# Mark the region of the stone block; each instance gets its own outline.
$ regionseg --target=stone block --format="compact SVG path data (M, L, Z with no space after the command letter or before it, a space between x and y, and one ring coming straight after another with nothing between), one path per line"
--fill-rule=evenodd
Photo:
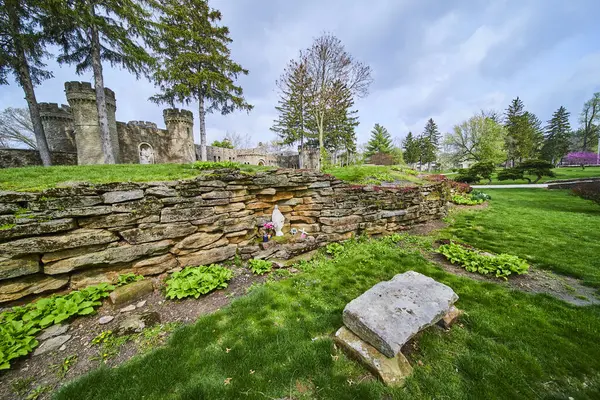
M116 241L111 243L101 244L99 245L85 246L77 248L48 253L43 254L41 261L45 264L67 258L75 257L86 254L103 250L117 245Z
M320 222L325 225L338 226L345 225L354 224L362 222L362 217L358 215L350 215L343 217L323 217L319 218Z
M141 216L133 213L120 213L118 214L113 214L101 216L82 219L78 220L79 226L85 228L106 228L121 227L136 224Z
M173 242L169 240L163 240L163 241L147 243L136 245L124 245L107 249L102 251L87 254L76 257L61 260L44 266L44 273L51 275L59 274L83 268L100 267L130 262L146 256L152 256L166 253L171 246Z
M58 290L68 285L69 281L69 277L63 275L54 277L39 274L0 282L0 303L12 301L34 294L38 294L46 292Z
M60 235L33 237L26 238L0 244L0 254L8 254L13 255L37 253L47 253L79 247L93 245L109 243L117 241L118 237L114 234L106 230L86 229L79 229Z
M396 356L406 342L421 330L438 322L450 309L458 297L451 288L424 275L412 271L397 275L390 281L380 282L346 305L343 312L343 319L345 326L362 339L390 358Z
M18 224L7 229L0 230L0 240L5 240L28 236L32 236L44 234L53 233L70 230L76 228L76 222L71 218L64 219L60 219L43 222L39 222L30 224Z
M320 225L318 224L307 224L293 223L292 222L291 227L296 228L299 232L303 230L307 233L315 233L320 231Z
M231 198L233 194L231 191L210 191L212 192L203 193L201 196L202 199L210 200L213 199L224 199Z
M246 207L244 203L238 203L231 203L227 205L223 206L215 206L214 209L215 213L218 214L233 212L237 212L245 209Z
M117 336L129 335L137 333L141 333L144 329L155 325L160 323L160 315L156 312L149 311L139 314L133 314L127 317L120 322L118 327L116 331Z
M222 233L214 233L200 232L189 236L185 238L176 244L170 251L171 253L179 255L184 255L189 253L194 252L211 244L219 240L223 235Z
M228 245L228 246L206 250L202 250L179 257L178 260L182 267L191 266L207 265L220 262L229 259L235 255L237 247L236 245Z
M112 293L111 291L109 298L112 305L120 306L135 302L144 296L153 292L154 288L151 280L145 279L138 281L116 288Z
M352 232L356 231L359 227L359 223L354 223L356 224L338 225L333 226L329 225L325 225L321 227L321 231L324 233L339 233Z
M459 317L463 315L464 311L460 310L454 306L452 306L448 312L439 320L437 324L441 327L445 329L449 329L458 319Z
M135 200L141 199L145 196L143 190L137 189L136 190L120 191L115 191L107 192L102 195L104 203L109 204L118 203Z
M171 270L178 267L178 263L175 257L171 254L167 254L159 256L144 259L133 264L132 267L133 273L140 275L146 276L151 275L157 275Z
M348 329L342 326L335 334L335 343L351 358L355 359L361 363L385 384L392 387L399 387L403 386L407 377L411 375L412 371L411 365L402 353L398 353L395 357L389 358L382 354L375 348L361 339Z
M38 273L41 270L39 256L35 255L31 255L23 257L11 259L6 259L0 258L0 280Z
M164 223L172 222L189 221L197 220L205 218L213 215L214 211L212 207L201 208L199 207L195 207L191 208L166 208L161 211L161 222Z
M153 186L146 189L145 193L148 195L162 198L169 197L176 197L178 192L174 189L170 187L164 186Z
M259 195L273 195L277 192L276 189L272 188L265 188L267 189L263 189L256 193Z
M120 234L129 244L136 244L156 241L173 238L184 237L192 234L197 231L197 227L187 222L175 223L154 225L143 229L137 228L121 231Z

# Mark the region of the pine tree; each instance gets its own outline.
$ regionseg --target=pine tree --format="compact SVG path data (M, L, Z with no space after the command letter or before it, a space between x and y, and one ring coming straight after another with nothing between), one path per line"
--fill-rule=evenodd
M231 59L229 45L232 41L227 27L219 25L222 15L220 11L209 7L207 0L163 0L162 13L159 19L159 32L154 48L159 57L158 68L153 77L161 92L150 99L156 102L172 104L177 101L188 104L194 100L198 101L201 147L201 160L206 162L206 137L205 114L218 110L224 115L232 112L237 109L249 111L253 108L243 97L243 89L233 82L241 75L247 75L248 71Z
M439 148L441 136L441 134L436 124L432 118L430 118L427 122L423 134L423 136L428 138L431 143L437 148L435 149Z
M153 61L142 44L138 43L138 38L145 42L152 34L149 28L153 26L150 20L150 14L142 0L104 0L100 2L96 0L68 0L53 2L54 12L52 17L53 33L61 47L61 52L58 58L59 63L76 64L76 73L81 74L91 69L93 72L102 148L105 163L114 164L117 160L117 155L110 137L106 104L103 68L102 62L107 61L113 66L121 66L138 77L142 74L146 74Z
M553 113L552 119L549 120L545 129L546 134L542 150L542 155L544 159L551 162L555 165L568 153L572 134L569 119L570 114L562 105L558 110Z
M517 142L520 129L522 129L523 122L524 108L523 102L518 97L512 101L505 113L505 125L507 133L506 137L505 146L507 153L507 161L514 165L516 159L518 158L517 153Z
M292 59L277 83L279 90L279 99L276 108L278 116L271 128L278 136L282 144L287 145L291 145L299 142L301 150L304 146L306 139L315 137L314 133L309 130L309 126L314 126L311 122L312 115L309 109L311 102L309 90L311 82L307 72L305 60L297 61ZM300 157L300 163L302 163L302 157ZM298 166L302 169L302 164Z
M426 124L425 128L421 136L420 144L421 146L421 159L428 164L428 171L430 168L430 164L436 160L436 153L439 146L441 135L436 124L431 117Z
M332 96L332 103L326 113L325 120L325 125L324 146L332 155L333 163L337 164L337 157L339 152L344 150L347 164L351 153L356 152L356 137L355 128L359 123L358 121L357 110L352 110L354 103L352 93L340 80L333 85L332 90L336 92L335 96Z
M436 148L434 144L429 137L422 134L417 140L417 144L419 151L419 161L421 170L424 164L428 164L428 171L430 168L430 164L436 160Z
M4 0L0 4L0 85L8 84L7 76L10 72L15 76L17 83L23 88L28 106L37 146L43 165L47 166L51 165L50 154L39 112L39 108L35 93L34 87L52 76L51 72L44 70L45 64L41 61L46 54L45 47L47 37L41 27L41 20L45 17L44 0Z
M534 159L538 157L543 141L543 132L540 120L532 113L524 110L523 102L517 97L512 102L506 112L505 117L505 125L507 132L505 145L508 160L514 165L515 161L521 161L529 159Z
M369 157L377 153L391 154L393 149L392 140L391 136L385 127L381 126L380 124L376 123L371 133L371 137L367 145L366 157Z
M406 138L404 139L403 144L404 153L403 156L405 162L409 164L413 164L418 162L420 157L420 150L418 140L414 138L412 132L409 132Z

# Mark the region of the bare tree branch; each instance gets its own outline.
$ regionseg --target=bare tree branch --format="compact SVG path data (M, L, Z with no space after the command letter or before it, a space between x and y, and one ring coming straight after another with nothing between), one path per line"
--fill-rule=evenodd
M0 147L22 147L24 146L31 149L37 149L34 131L29 111L23 108L7 108L0 113Z

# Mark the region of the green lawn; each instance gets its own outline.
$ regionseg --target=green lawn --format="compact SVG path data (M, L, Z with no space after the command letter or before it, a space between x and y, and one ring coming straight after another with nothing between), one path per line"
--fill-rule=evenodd
M347 243L343 254L334 260L322 258L302 266L304 272L289 279L260 286L222 311L200 318L196 324L177 331L166 346L114 369L102 368L66 386L56 395L56 399L329 399L506 399L559 398L600 399L600 307L578 308L545 295L533 295L509 290L499 285L451 275L423 258L418 251L383 240ZM408 270L416 270L451 286L461 298L456 305L467 313L449 332L429 328L418 340L419 349L409 357L415 369L404 388L388 388L368 377L366 371L334 349L331 336L342 324L342 311L346 303L376 283ZM562 193L550 193L546 199L539 197L543 212L553 220L562 220L564 212L571 212L574 218L570 224L565 221L555 229L533 233L553 237L561 228L584 235L583 219L593 216L593 209L586 203ZM495 214L509 203L521 207L534 207L533 201L511 201L506 192L494 192L495 202L490 210L481 211L481 215ZM570 258L558 258L554 264L566 269L580 256L578 247L569 252ZM550 245L544 247L549 256L559 256L563 250ZM575 205L567 211L552 202L573 200ZM507 248L512 253L521 253L520 248ZM521 198L526 197L525 192L515 192ZM564 239L567 234L558 233L557 237ZM515 229L509 223L504 228Z
M337 167L326 169L324 172L332 175L341 180L361 184L373 184L378 185L384 182L390 182L405 181L415 183L421 183L424 181L416 176L417 173L406 166L386 166L364 165L353 165L355 166Z
M562 168L554 168L555 177L544 177L537 183L543 183L552 180L559 180L583 178L600 177L600 167L586 167L584 171L579 167L566 167ZM499 181L494 173L492 181L492 184L528 184L527 180L511 180ZM528 176L532 182L537 178L534 176ZM487 184L487 181L483 180L479 184ZM448 176L451 180L452 175Z
M202 172L197 169L193 169L190 164L153 164L149 165L131 164L121 164L117 165L56 166L48 167L32 167L0 169L0 190L33 191L37 191L53 187L60 183L74 181L79 182L102 183L130 181L140 182L170 180L193 178ZM262 167L251 165L237 164L241 170L250 172L268 169L268 167ZM217 165L219 163L209 163Z
M486 250L510 253L527 259L537 266L583 279L586 283L600 288L600 206L592 201L581 199L564 190L520 189L489 189L484 191L492 196L489 208L483 212L474 210L460 213L451 217L452 225L445 231L445 236L454 237Z

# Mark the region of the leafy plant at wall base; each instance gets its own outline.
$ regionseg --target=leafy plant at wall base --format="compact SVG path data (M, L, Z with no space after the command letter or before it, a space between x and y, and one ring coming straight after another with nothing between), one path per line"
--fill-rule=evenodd
M55 296L41 299L36 302L24 306L14 307L10 310L0 313L0 370L10 368L10 360L26 355L32 351L38 344L35 335L42 329L64 321L75 315L88 315L94 312L96 307L101 305L101 299L107 297L114 288L114 286L105 283L94 286L90 286L79 291L75 291L63 296Z
M470 195L472 200L479 200L484 201L491 200L491 196L485 193L480 191L475 190L473 191L472 191Z
M326 246L326 253L334 258L342 254L344 250L344 246L342 244L338 243L331 243Z
M214 264L209 266L192 267L188 267L178 272L173 273L170 278L166 281L166 297L169 299L180 299L191 296L197 298L201 295L206 294L214 290L228 287L227 282L232 279L233 275L232 271L226 268Z
M118 287L126 285L130 283L136 282L144 279L145 278L141 275L137 275L133 273L129 273L125 274L122 274L118 276L118 280L116 286Z
M458 205L476 205L480 204L484 202L484 200L480 199L473 199L470 197L463 195L459 194L452 196L452 202Z
M271 271L272 267L272 263L269 261L258 259L253 259L248 262L249 268L252 272L254 274L258 275L262 275Z
M494 255L488 254L483 254L479 252L451 242L451 243L440 246L437 251L442 254L453 264L458 264L470 272L474 272L485 275L490 274L495 274L495 276L505 278L512 274L527 274L529 267L527 262L519 257L507 254Z

